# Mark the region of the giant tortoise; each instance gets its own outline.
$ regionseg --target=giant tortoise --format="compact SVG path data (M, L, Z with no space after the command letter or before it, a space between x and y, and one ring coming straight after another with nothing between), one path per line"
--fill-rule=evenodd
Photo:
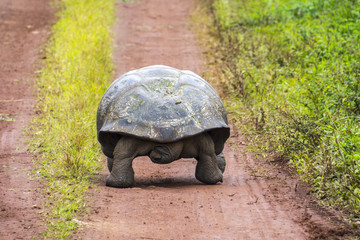
M222 181L222 173L225 167L225 160L222 153L225 142L229 136L230 130L227 124L227 116L223 103L211 85L199 76L192 72L161 65L155 65L128 72L114 81L106 91L100 102L97 113L97 136L103 152L108 157L108 167L110 174L106 180L106 185L113 187L131 187L134 183L134 172L132 166L133 159L139 156L149 156L153 163L166 164L182 158L195 158L197 162L195 175L198 180L206 184L215 184Z

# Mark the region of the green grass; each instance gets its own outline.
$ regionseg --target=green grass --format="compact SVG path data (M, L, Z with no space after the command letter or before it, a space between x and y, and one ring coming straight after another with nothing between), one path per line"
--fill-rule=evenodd
M232 118L236 120L243 133L248 134L256 150L265 153L276 153L278 161L289 161L303 178L312 184L314 192L324 204L347 211L356 219L360 211L360 24L360 1L354 0L335 1L315 0L236 0L232 1L222 0L205 1L210 20L209 31L212 38L207 44L211 46L211 66L215 73L215 77L221 80L227 96L226 106Z
M112 40L111 29L114 19L115 0L63 0L54 2L58 10L56 23L51 29L53 34L46 47L46 58L38 77L37 86L39 90L37 98L37 109L39 113L32 122L31 133L33 137L31 144L31 150L37 154L39 166L37 170L42 177L47 197L44 213L47 222L46 229L43 233L43 238L66 239L77 226L76 218L84 214L88 203L86 193L91 183L91 177L95 175L101 167L100 163L102 159L99 146L96 139L96 115L97 107L102 95L112 80L113 67L112 58Z

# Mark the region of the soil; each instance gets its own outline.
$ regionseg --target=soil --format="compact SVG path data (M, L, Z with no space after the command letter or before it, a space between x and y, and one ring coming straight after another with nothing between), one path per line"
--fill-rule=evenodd
M42 221L39 212L42 208L41 203L42 196L40 190L42 185L37 181L32 179L31 174L33 167L33 159L27 152L23 131L34 111L34 90L32 86L35 76L34 71L39 68L37 64L41 58L41 46L47 38L49 32L48 27L53 15L47 0L1 0L0 5L0 103L0 218L0 239L30 239L42 231Z
M99 175L90 191L90 215L80 220L80 230L73 235L73 239L346 239L360 234L343 221L339 213L321 207L310 197L308 187L291 174L285 167L278 166L245 150L247 142L232 126L232 134L225 147L224 151L227 162L223 183L211 186L202 184L194 178L196 160L183 159L167 165L156 165L147 158L137 158L134 162L136 187L128 189L120 189L105 187L105 179L108 174L106 167ZM34 111L34 90L31 88L41 53L40 47L48 35L48 28L53 16L46 0L2 0L0 4L0 126L0 196L0 239L29 239L43 230L39 211L43 208L42 201L41 184L32 178L30 173L34 168L31 157L28 153L22 130L27 124ZM119 2L117 14L117 22L114 28L115 40L114 56L117 76L136 68L154 64L163 64L178 68L191 70L199 74L204 74L206 70L201 57L201 50L188 26L188 17L194 6L193 0L172 1L160 0L134 1L127 3Z
M196 160L183 159L167 165L156 165L145 157L135 159L133 165L135 173L135 187L127 190L105 187L105 179L108 173L106 166L95 183L96 187L91 192L91 215L80 221L82 225L75 238L82 239L341 239L356 235L355 231L343 221L338 213L323 208L316 204L310 196L308 187L290 174L286 168L278 167L261 158L257 158L245 150L246 140L233 128L232 135L226 144L224 152L228 163L223 183L211 186L202 184L194 178ZM189 30L189 15L194 6L194 1L189 0L179 1L152 0L142 1L135 1L128 3L119 3L117 14L117 22L114 28L115 38L115 60L117 76L133 69L155 64L163 64L182 69L187 69L203 75L206 71L201 54L201 49L197 43L193 33Z

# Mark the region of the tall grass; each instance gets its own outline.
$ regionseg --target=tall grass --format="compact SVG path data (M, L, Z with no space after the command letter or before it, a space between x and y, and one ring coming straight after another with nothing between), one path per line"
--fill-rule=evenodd
M214 0L207 3L214 19L212 33L216 38L216 65L221 79L231 97L228 107L242 124L247 123L242 130L257 136L262 142L258 145L264 151L276 152L279 160L289 160L306 181L312 182L313 190L324 203L347 210L357 216L360 212L360 29L360 1L356 0L337 1L333 0L257 0L248 1L242 0Z
M111 80L113 68L111 50L112 40L111 29L114 19L115 0L62 0L54 3L59 10L57 14L58 21L52 28L53 35L46 47L46 57L37 82L39 90L37 108L39 114L34 119L32 125L32 133L34 137L31 144L31 149L38 155L39 167L38 171L43 176L47 197L45 214L47 215L47 229L43 232L45 238L66 238L77 227L76 218L85 211L87 204L85 194L90 185L90 179L100 168L100 148L97 143L95 122L97 107L101 97Z

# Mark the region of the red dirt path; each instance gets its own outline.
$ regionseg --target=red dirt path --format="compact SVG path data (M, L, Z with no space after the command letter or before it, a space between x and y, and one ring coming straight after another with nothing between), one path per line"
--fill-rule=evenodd
M43 44L48 34L48 26L52 18L52 14L46 0L1 0L0 5L0 239L29 239L42 231L42 221L39 213L41 206L41 198L43 197L39 191L41 185L29 176L33 168L32 157L28 155L27 148L24 143L22 130L26 125L34 111L34 92L31 86L33 84L34 72L38 67L37 63L40 58L40 45Z
M338 225L340 223L332 212L321 210L307 195L307 187L280 170L274 169L261 160L256 160L244 150L244 140L234 131L224 150L227 161L227 167L222 184L211 186L201 184L194 178L195 160L180 160L168 165L156 165L146 157L134 159L135 187L131 189L118 189L105 187L105 178L108 173L106 168L102 173L97 187L92 193L92 215L82 221L83 225L77 237L83 239L332 239L336 239L349 233ZM199 74L204 73L204 68L200 48L196 43L193 33L188 29L188 17L193 5L193 0L180 1L148 0L129 3L120 3L117 14L118 20L114 30L116 38L115 47L115 61L118 76L132 69L155 64L163 64L178 68L191 70Z
M129 189L118 189L105 187L105 178L108 173L106 169L100 174L90 195L92 199L91 215L83 219L79 232L72 236L76 239L346 239L357 234L345 223L340 221L338 214L320 207L309 197L307 187L282 169L268 165L263 159L255 160L254 156L245 151L245 141L233 128L232 135L224 150L228 165L224 177L224 183L212 186L203 185L194 178L195 160L180 160L168 165L156 165L146 158L139 158L134 161L136 187ZM23 138L22 130L34 112L34 92L31 88L38 62L41 57L40 46L48 36L48 26L53 17L46 0L1 0L0 5L0 159L0 239L30 239L43 230L40 214L41 204L41 185L29 176L33 168L32 159L27 153ZM119 3L117 25L113 28L116 37L115 48L115 63L117 67L117 76L132 69L154 64L164 64L183 69L189 69L201 75L205 70L201 56L201 50L187 24L193 1L187 0L134 0L133 3Z

